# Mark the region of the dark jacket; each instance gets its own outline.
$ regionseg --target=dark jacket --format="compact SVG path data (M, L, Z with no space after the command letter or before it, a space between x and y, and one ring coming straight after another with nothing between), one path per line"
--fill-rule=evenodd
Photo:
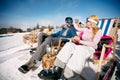
M64 36L63 34L66 30L67 28L65 28L53 34L51 34L52 37L65 38L71 38L77 35L76 33L76 29L72 26L70 28L69 26L69 30L68 30L66 35Z

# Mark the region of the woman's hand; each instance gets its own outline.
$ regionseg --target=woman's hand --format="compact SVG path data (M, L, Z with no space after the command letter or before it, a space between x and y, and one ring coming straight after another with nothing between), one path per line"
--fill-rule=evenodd
M80 42L80 37L79 36L75 36L73 39L74 42Z
M74 37L70 39L72 42L76 42L74 40Z

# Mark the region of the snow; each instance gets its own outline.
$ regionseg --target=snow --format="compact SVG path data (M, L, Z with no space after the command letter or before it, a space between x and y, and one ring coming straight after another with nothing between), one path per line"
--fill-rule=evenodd
M30 55L29 54L29 53L25 51L20 52L18 53L23 55L15 56L15 57L4 62L0 64L0 80L40 80L38 76L37 75L40 71L42 68L42 66L40 66L37 70L33 71L30 71L26 74L24 74L18 71L18 68L27 61L28 61L28 59L32 56ZM4 79L1 79L2 78Z
M37 75L40 71L42 68L41 64L39 68L38 68L34 71L32 71L32 70L25 74L22 73L18 71L18 68L23 64L28 61L31 56L29 53L29 48L32 48L28 45L23 43L22 38L22 36L26 33L18 33L14 34L9 34L10 36L3 35L7 37L0 37L0 80L40 80L38 76ZM120 28L118 31L118 43L120 40ZM120 51L120 44L119 42L117 46L118 48Z
M24 33L14 33L16 34L11 34L5 35L3 35L7 37L1 37L0 40L0 48L1 46L0 51L8 50L7 49L13 48L17 46L23 45L24 44L22 40L22 35L23 37Z
M29 53L29 49L32 47L28 45L23 43L22 38L22 36L26 33L15 33L17 34L1 35L3 36L7 36L5 37L0 37L0 80L40 80L38 76L36 75L41 71L42 67L41 64L39 68L38 68L34 71L30 71L26 74L24 74L18 71L18 68L29 60L31 56Z

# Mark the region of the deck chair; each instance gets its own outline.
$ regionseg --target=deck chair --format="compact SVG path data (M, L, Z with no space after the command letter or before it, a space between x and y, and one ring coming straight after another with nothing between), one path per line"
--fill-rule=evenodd
M57 53L58 53L65 43L61 40L69 40L69 38L59 38L59 40L58 45L54 46L54 44L53 46L51 42L52 47L51 45L50 50L50 51L45 54L42 58L42 65L43 69L49 69L53 67L53 64L56 58ZM63 28L64 24L63 26L59 27L56 28L54 32L55 33L59 31L59 30Z
M45 54L42 58L42 65L43 69L49 69L53 67L53 64L56 58L56 56L58 52L61 48L61 42L62 40L60 38L57 46L52 46L50 47L50 51Z
M112 18L112 19L100 19L99 23L97 24L99 28L100 27L100 29L103 31L103 35L110 36L114 40L114 45L116 42L115 41L117 40L117 26L115 24L117 23L118 20L115 19L115 18ZM94 63L98 63L99 62L99 60L94 60ZM112 46L113 49L113 51L115 53L115 50L114 49L116 48ZM110 59L105 59L104 62ZM113 56L113 59L114 59L114 56ZM115 55L113 54L113 55ZM115 39L116 39L116 40Z
M51 50L42 57L42 65L43 69L49 69L53 67L53 64L56 58L56 56L61 49L64 45L65 43L61 41L65 40L69 40L70 42L70 38L60 38L58 43L59 44L55 46L51 44L52 46L50 48Z
M101 54L99 59L98 60L94 59L92 61L93 63L97 63L98 64L97 75L97 80L99 80L100 75L102 66L102 63L106 63L110 61L114 62L115 60L116 46L118 36L117 33L118 26L118 22L120 18L112 18L106 19L108 18L104 19L100 19L100 20L97 25L98 25L98 28L99 26L101 30L102 28L103 34L103 35L107 35L112 37L113 39L113 44L112 45L108 45L104 44L102 48ZM111 53L112 55L109 59L109 57L105 59L103 58L106 48L107 48L110 47L112 48L112 53Z

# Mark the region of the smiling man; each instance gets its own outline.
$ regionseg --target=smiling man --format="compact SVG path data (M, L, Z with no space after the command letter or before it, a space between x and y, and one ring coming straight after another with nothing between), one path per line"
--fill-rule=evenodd
M42 58L46 52L46 48L48 44L50 46L54 45L57 46L59 42L59 39L62 38L71 38L77 35L76 32L76 31L73 25L73 21L71 17L66 17L65 21L66 23L66 27L62 29L62 30L50 35L48 35L44 33L40 33L38 37L38 47L36 51L32 56L28 62L23 65L19 68L19 71L23 73L27 73L29 70L33 68L38 61L41 61ZM65 43L69 41L67 40L61 40ZM51 44L52 42L52 45Z

